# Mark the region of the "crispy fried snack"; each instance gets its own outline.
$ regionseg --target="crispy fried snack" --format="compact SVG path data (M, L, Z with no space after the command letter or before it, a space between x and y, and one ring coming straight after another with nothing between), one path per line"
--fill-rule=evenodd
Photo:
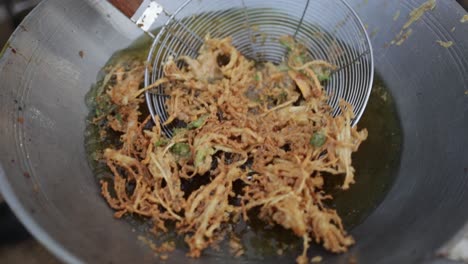
M284 37L280 41L288 50L288 58L280 66L271 63L257 64L242 55L231 43L231 38L213 39L207 37L197 58L182 57L170 59L164 66L165 77L149 87L141 88L143 77L142 64L135 63L132 67L115 67L109 74L114 81L105 94L114 107L112 112L97 116L96 120L107 119L107 128L121 133L120 146L104 150L103 158L114 175L112 188L107 181L102 181L102 194L112 208L116 210L115 216L119 218L126 214L137 214L152 219L156 232L165 232L167 221L175 221L178 232L183 235L190 248L189 256L199 257L203 250L222 238L224 224L237 219L240 214L248 221L247 212L255 208L260 210L259 217L267 223L280 225L290 230L303 239L303 254L297 258L297 263L307 263L307 250L311 240L321 244L328 250L336 253L345 252L355 241L347 234L336 211L325 206L324 201L333 198L324 191L324 177L346 176L341 188L346 191L354 181L354 169L351 163L351 155L367 137L367 131L350 127L354 117L351 105L341 101L342 114L333 117L323 85L335 67L324 61L311 59L304 48L290 37ZM143 92L162 85L168 98L166 105L169 117L165 124L185 122L185 127L177 130L171 139L163 135L159 121L151 128L147 128L150 117L142 119L139 109ZM184 188L183 181L188 182L200 178L205 184L197 188ZM232 186L235 181L243 181L244 189L237 193ZM230 197L240 199L240 204L230 203Z

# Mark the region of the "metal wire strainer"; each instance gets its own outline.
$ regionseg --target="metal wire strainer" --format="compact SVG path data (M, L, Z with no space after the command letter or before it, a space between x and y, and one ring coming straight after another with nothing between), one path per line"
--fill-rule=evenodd
M339 69L333 73L331 79L325 87L330 96L329 102L336 115L340 110L338 105L341 98L352 104L356 115L353 125L358 122L366 106L372 86L374 72L372 47L364 26L352 8L344 0L268 0L188 0L171 14L163 9L161 5L154 6L167 20L157 33L149 54L148 61L149 66L146 72L145 84L148 86L163 76L163 64L171 56L177 57L183 55L195 57L202 44L205 34L220 38L231 36L234 44L241 53L250 58L261 61L281 62L286 53L285 48L277 41L281 36L288 35L294 36L296 40L306 45L311 56L316 59L322 59L337 65ZM162 94L162 87L157 91L147 92L146 97L150 112L153 117L158 116L163 123L168 117L165 107L166 96ZM171 135L171 127L163 127L165 134Z

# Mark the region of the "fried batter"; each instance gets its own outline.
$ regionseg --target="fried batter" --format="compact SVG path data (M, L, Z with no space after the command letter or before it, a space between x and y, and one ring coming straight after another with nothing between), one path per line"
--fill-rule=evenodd
M166 232L168 221L175 222L178 231L190 247L189 257L199 257L205 249L220 240L226 233L223 229L226 223L236 221L241 214L248 222L247 212L255 208L259 210L259 218L270 224L282 225L304 240L303 254L297 258L297 263L308 263L307 250L311 241L321 244L329 251L337 253L345 252L355 241L347 234L336 211L327 207L324 202L333 198L324 191L324 178L344 175L343 190L348 189L354 182L354 169L351 163L352 154L367 137L367 131L350 127L354 115L351 105L343 101L341 105L342 114L334 117L323 85L336 67L324 61L312 59L301 44L296 43L290 36L280 40L288 51L288 56L279 66L272 63L258 64L242 55L231 43L231 38L213 39L207 37L197 58L182 57L169 59L164 66L165 77L150 87L141 88L143 64L133 63L131 68L118 66L108 73L113 81L104 95L112 106L110 111L96 116L96 122L107 120L105 129L121 133L120 144L103 152L103 159L114 175L112 185L102 180L102 194L119 218L126 214L137 214L153 220L155 232ZM164 123L184 122L187 126L174 132L174 137L169 138L162 133L160 122L149 128L150 117L142 117L139 108L143 101L142 93L161 84L167 96L166 107L169 117ZM201 178L206 184L191 190L184 189L182 182ZM243 182L243 192L236 192L233 187L235 181ZM234 243L236 256L243 253L242 246ZM230 203L232 197L240 198L240 204Z

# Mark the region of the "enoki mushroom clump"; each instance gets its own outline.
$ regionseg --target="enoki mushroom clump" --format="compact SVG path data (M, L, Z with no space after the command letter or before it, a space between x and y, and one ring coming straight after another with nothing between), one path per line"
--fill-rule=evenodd
M164 66L164 77L150 87L141 88L144 63L136 61L110 68L105 81L112 82L97 100L107 107L109 111L98 111L94 122L104 122L101 135L111 132L120 134L120 143L104 151L102 158L114 176L111 181L101 181L102 193L118 219L127 214L135 214L152 219L155 232L168 232L167 223L175 222L177 232L184 236L190 248L189 257L199 257L206 248L217 243L226 235L225 226L242 218L248 222L248 211L258 209L260 219L271 225L281 225L303 239L303 254L297 258L297 263L308 263L307 250L311 241L321 244L328 250L336 253L345 252L355 241L344 229L341 219L337 212L325 205L325 200L334 199L324 189L325 177L345 177L341 187L344 191L354 183L354 169L351 163L352 154L367 137L367 131L351 127L354 112L350 104L341 101L341 114L333 116L324 87L335 67L327 62L310 58L304 47L287 36L279 41L288 49L288 55L279 66L271 63L257 64L242 55L231 43L231 38L213 39L207 37L197 58L182 57L169 59ZM152 124L151 117L141 116L140 107L144 101L143 92L161 85L167 97L166 106L169 118L165 121L166 125L178 125L170 139L163 133L159 122ZM198 186L186 188L188 182L204 182ZM234 184L243 186L240 191L234 188ZM237 255L243 254L237 249Z

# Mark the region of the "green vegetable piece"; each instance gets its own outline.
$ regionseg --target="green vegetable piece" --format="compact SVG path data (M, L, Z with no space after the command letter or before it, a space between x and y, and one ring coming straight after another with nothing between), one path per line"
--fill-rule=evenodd
M279 41L281 45L285 47L290 51L292 50L293 44L289 41L287 40L289 39L280 39Z
M320 82L329 81L330 79L330 74L320 74L317 76Z
M331 73L332 74L330 70L321 68L312 68L314 72L317 76L317 77L320 82L329 81L331 77Z
M155 147L159 147L167 145L169 142L167 139L162 139L158 140L158 141L154 143Z
M119 122L121 125L123 122L123 121L122 117L120 113L117 113L115 116L115 117Z
M187 130L187 128L183 127L181 128L174 128L172 131L174 135L174 136L181 133L185 133Z
M310 140L310 144L313 146L318 148L323 146L325 143L327 139L326 135L323 135L325 134L319 132L315 132L312 136Z
M187 127L189 129L194 129L202 127L204 124L209 115L207 114L200 117L200 118L195 121L191 122Z
M301 55L296 56L294 58L295 62L299 64L304 64L305 62L305 58L306 60L305 56Z
M100 117L109 115L112 112L117 109L117 105L113 104L111 101L110 97L108 95L104 95L102 96L101 96L96 99L97 105L95 111L96 117Z
M285 64L281 64L278 66L278 70L281 72L285 72L290 70L289 66Z
M255 79L258 83L260 80L260 74L257 72L255 75Z
M195 155L194 164L197 167L201 166L205 161L206 157L209 156L213 155L215 152L216 151L212 148L202 148L198 150L197 150Z
M177 143L173 145L170 150L171 150L171 152L182 157L189 157L191 153L190 146L186 143Z
M194 164L197 168L200 164L202 164L205 158L205 154L204 151L202 151L198 150L196 153L194 163Z

